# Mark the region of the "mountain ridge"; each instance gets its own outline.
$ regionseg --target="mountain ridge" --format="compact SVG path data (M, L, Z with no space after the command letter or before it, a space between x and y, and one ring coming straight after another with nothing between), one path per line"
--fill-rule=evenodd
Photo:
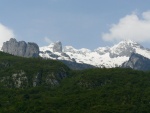
M41 85L48 86L52 87L59 84L61 80L67 76L70 70L65 64L59 61L48 59L48 60L40 58L41 57L36 58L30 57L31 58L17 56L15 55L16 56L7 53L1 52L0 53L0 74L1 72L0 81L0 86L2 82L4 87L17 88L24 88L40 86Z
M118 43L111 47L99 47L93 50L92 50L85 48L77 49L71 46L62 46L62 43L59 41L52 43L48 46L40 47L38 47L38 45L34 43L26 43L25 41L21 41L17 42L17 40L12 38L12 39L3 43L2 50L4 52L18 56L27 57L41 57L45 59L50 59L62 61L64 63L72 69L84 69L97 67L102 68L109 68L122 67L124 63L130 61L131 58L130 58L133 53L141 55L149 60L150 58L150 49L145 48L141 45L131 40L125 40Z
M40 48L40 53L39 55L44 58L48 58L58 60L64 60L72 62L82 63L92 65L96 67L105 67L107 68L120 67L123 63L128 61L132 53L136 53L141 55L149 59L150 59L150 50L145 48L141 45L131 40L124 40L115 45L111 47L97 47L99 48L92 50L94 51L85 48L77 49L71 46L64 46L61 50L61 52L55 52L51 49L54 48L55 43L50 44L49 46L41 47ZM62 47L62 45L59 41L60 46ZM58 45L58 42L57 43Z

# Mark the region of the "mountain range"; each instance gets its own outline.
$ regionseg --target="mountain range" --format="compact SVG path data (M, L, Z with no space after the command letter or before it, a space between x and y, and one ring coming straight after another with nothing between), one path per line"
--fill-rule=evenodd
M4 43L2 47L2 51L11 54L18 56L27 57L39 57L39 56L45 59L50 59L62 61L64 63L69 67L72 69L84 69L97 67L102 68L112 68L119 67L130 68L140 70L150 70L150 67L148 66L148 62L150 62L150 49L144 48L143 46L136 42L130 40L126 40L122 41L115 45L111 47L99 47L94 50L93 51L85 48L77 49L71 46L62 46L62 44L60 41L53 43L52 42L49 46L39 47L37 44L33 43L26 43L25 41L21 41L17 42L17 40L13 38L8 41ZM144 67L146 68L141 68Z
M38 45L34 43L27 43L23 41L18 42L14 39L11 39L3 44L2 51L4 52L0 52L0 109L0 113L71 113L125 113L129 112L134 113L149 113L150 109L149 105L150 95L149 88L150 90L150 71L143 72L146 70L150 70L149 50L143 47L139 44L135 42L127 40L119 43L112 47L104 47L96 49L93 51L86 49L79 49L79 50L69 46L63 48L61 42L52 43L47 47L41 47L40 50ZM100 67L108 67L106 68L95 68L83 70L73 70L69 68L77 69L81 69L90 68L95 66ZM110 68L112 67L123 67L121 68ZM103 66L101 63L108 64ZM100 62L100 57L103 62ZM138 70L145 70L143 71L136 71ZM40 54L43 58L39 57ZM95 62L98 65L94 65ZM89 64L85 63L89 62ZM67 64L68 66L64 65Z
M132 54L133 53L139 55L148 59L150 59L150 49L145 48L141 45L140 44L130 40L124 40L115 45L111 47L100 47L94 50L93 51L85 48L79 49L75 49L74 47L70 46L66 46L62 47L62 43L58 41L59 42L52 43L48 46L42 47L40 47L40 51L39 55L44 58L48 58L58 60L63 60L71 62L75 62L81 64L88 64L97 67L113 68L116 67L122 67L123 63L127 62L129 61Z

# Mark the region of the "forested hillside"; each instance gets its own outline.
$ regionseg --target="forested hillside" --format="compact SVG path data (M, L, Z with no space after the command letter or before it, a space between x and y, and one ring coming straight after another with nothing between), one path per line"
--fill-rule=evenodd
M107 69L103 68L103 69L98 68L76 71L71 70L61 62L50 60L44 60L40 58L26 58L18 57L7 54L0 52L0 79L1 83L0 92L0 113L143 113L149 113L150 109L150 72L137 71L129 69L123 69L119 68Z
M10 88L25 88L39 86L43 85L44 86L48 85L53 86L58 85L61 80L67 76L70 69L67 66L60 62L52 60L45 60L39 57L40 58L27 58L15 56L1 52L0 53L0 82L2 85L3 86Z

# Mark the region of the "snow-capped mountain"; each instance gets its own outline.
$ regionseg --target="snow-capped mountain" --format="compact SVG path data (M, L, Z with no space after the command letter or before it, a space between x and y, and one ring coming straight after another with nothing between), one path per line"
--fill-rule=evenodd
M117 67L121 66L124 62L128 61L130 56L133 52L136 53L137 53L145 57L150 59L150 50L144 48L144 47L137 43L133 41L129 40L124 40L115 45L111 47L100 47L96 49L93 51L90 50L85 48L79 49L75 49L74 47L70 46L65 46L63 49L61 42L52 43L48 46L42 47L40 47L40 56L44 58L48 58L58 60L63 60L80 63L89 64L98 67L107 67L105 68Z

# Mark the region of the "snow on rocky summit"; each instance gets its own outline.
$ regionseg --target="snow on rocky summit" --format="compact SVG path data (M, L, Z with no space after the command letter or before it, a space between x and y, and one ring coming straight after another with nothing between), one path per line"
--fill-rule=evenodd
M48 46L42 47L40 47L40 56L44 58L48 58L56 60L65 60L80 63L89 64L98 67L104 67L108 68L117 67L121 66L124 62L128 61L131 54L133 53L137 53L141 55L150 59L150 50L144 48L144 47L137 43L133 41L129 40L124 40L115 45L111 47L100 47L96 49L93 51L90 50L85 48L79 49L75 49L75 48L71 46L67 46L63 47L62 46L61 42L52 43Z

